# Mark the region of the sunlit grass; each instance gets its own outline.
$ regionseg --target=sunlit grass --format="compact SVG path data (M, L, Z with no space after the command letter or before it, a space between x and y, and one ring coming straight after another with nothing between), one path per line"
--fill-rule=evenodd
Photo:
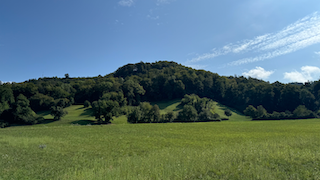
M45 127L37 126L15 127L0 130L0 179L147 179L196 179L200 178L209 179L319 179L320 157L320 119L313 120L261 121L262 122L244 121L216 122L202 123L136 124L126 124L83 126L49 126Z

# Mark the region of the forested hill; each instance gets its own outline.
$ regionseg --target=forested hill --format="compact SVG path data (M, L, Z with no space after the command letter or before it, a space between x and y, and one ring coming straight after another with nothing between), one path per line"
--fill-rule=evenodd
M219 76L218 74L202 70L195 70L173 62L160 61L153 63L145 63L129 64L120 68L113 73L103 76L87 78L70 78L68 74L63 78L42 78L29 80L23 83L3 84L0 87L0 118L4 121L25 122L29 123L35 118L34 111L47 110L54 106L58 106L65 107L72 104L81 104L86 101L93 102L99 100L108 100L116 102L120 106L133 105L137 105L142 101L148 101L169 100L179 98L183 98L185 94L196 94L201 97L207 97L241 111L247 109L247 114L253 117L257 114L250 111L259 111L263 114L277 112L290 114L300 106L301 111L306 112L308 117L312 112L314 116L318 113L320 96L320 80L302 85L288 84L284 84L277 82L271 84L268 82L252 78L238 77L229 77ZM254 108L260 106L257 110ZM247 107L251 105L249 109Z

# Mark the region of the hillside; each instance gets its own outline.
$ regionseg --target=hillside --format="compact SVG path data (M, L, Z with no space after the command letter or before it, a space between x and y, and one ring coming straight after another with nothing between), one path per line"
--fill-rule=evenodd
M103 107L104 114L97 115L97 118L107 122L111 120L111 117L117 114L124 114L124 112L114 112L126 106L136 106L143 102L156 102L161 101L168 102L177 99L181 99L187 94L195 94L202 98L208 98L225 105L235 110L257 119L283 119L312 118L319 117L320 113L320 81L310 82L303 85L288 84L284 84L277 82L271 84L268 82L252 78L240 77L225 77L211 72L189 68L174 62L159 61L154 63L145 63L129 64L121 67L113 73L103 76L83 78L72 78L68 76L61 78L54 77L48 78L31 79L23 83L8 83L0 85L0 124L31 124L42 123L43 119L35 114L34 112L50 110L52 106L59 111L72 105L81 104L88 102L92 104L96 107ZM107 109L112 106L116 108Z

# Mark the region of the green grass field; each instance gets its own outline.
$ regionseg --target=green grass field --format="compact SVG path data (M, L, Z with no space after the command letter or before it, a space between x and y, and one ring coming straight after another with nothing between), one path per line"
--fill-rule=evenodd
M239 114L234 113L229 121L200 123L134 124L127 124L125 116L118 117L110 125L85 125L93 122L94 118L88 115L90 109L79 106L72 106L67 108L69 114L59 121L31 126L19 126L0 129L0 179L136 179L320 179L320 119L304 120L262 121L253 121ZM173 110L179 111L178 101L158 103L162 112ZM218 105L214 112L223 113L224 106ZM52 119L46 112L42 112L47 119Z

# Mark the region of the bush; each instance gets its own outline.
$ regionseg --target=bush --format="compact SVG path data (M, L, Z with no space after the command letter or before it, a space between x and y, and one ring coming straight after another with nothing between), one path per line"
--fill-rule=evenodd
M214 120L213 115L209 110L205 110L201 112L200 112L199 116L198 120L199 118L199 121L209 121Z
M299 105L293 112L293 116L296 118L311 118L315 117L315 115L312 111L307 109L304 105Z
M251 116L249 117L256 118L257 116L257 109L251 105L250 105L244 110L244 114L247 116Z
M183 109L180 113L179 111L178 119L179 121L188 122L194 122L198 120L198 114L196 110L193 106L189 105L184 105Z
M232 115L232 112L228 109L227 108L224 112L227 117L228 115L228 117Z
M221 120L220 115L216 113L214 113L213 116L213 120Z
M86 108L92 105L91 104L87 99L85 102L84 100L84 107Z
M0 128L4 128L9 126L9 123L4 121L0 121Z

